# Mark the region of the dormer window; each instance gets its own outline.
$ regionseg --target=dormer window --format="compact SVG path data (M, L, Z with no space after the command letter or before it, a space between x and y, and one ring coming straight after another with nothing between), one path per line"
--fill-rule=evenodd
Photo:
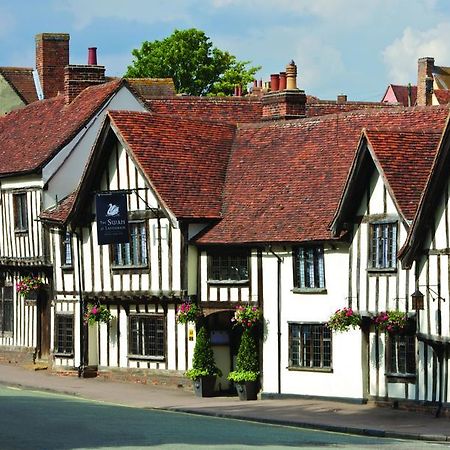
M389 270L396 269L397 265L397 222L387 222L385 223L375 223L371 224L370 229L371 236L370 243L369 268L374 269Z
M13 195L14 215L14 224L16 232L23 232L28 230L27 204L27 193L18 193Z

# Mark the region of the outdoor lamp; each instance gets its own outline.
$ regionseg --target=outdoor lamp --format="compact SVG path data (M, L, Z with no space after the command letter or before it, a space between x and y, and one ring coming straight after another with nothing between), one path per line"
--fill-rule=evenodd
M415 291L411 296L412 300L412 309L416 310L423 310L424 308L424 295L417 287Z

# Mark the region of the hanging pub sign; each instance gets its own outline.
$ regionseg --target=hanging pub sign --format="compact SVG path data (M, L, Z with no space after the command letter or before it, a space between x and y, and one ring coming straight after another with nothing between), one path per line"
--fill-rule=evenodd
M127 199L126 194L121 192L116 193L96 193L96 200L97 235L99 245L115 243L124 243L129 242Z

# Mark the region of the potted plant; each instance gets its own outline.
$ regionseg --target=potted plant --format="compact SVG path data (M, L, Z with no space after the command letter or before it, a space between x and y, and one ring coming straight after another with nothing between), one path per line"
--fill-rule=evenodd
M35 276L24 276L16 285L16 292L20 295L27 299L36 299L38 291L43 288L44 282L42 278Z
M89 324L89 325L93 325L98 322L109 323L112 318L110 311L103 305L94 305L88 304L87 311L85 315L85 322Z
M231 320L236 325L240 325L245 329L249 329L258 323L261 317L261 311L257 306L253 306L249 304L245 305L237 305L235 311L234 316Z
M195 323L198 319L202 317L203 315L201 308L197 305L189 301L184 302L178 307L176 315L176 319L178 323L185 324L189 322Z
M331 315L327 323L327 327L332 330L336 332L345 332L352 328L354 329L361 326L362 322L362 318L360 314L355 312L352 308L344 307L344 308L336 310L336 312Z
M192 368L187 371L185 375L192 380L195 394L200 397L213 397L216 378L216 376L221 376L222 374L220 370L216 365L213 352L209 338L205 327L201 327L197 335L194 351L192 366Z
M405 332L408 324L407 315L405 312L397 311L382 311L377 314L373 319L374 326L380 331L385 331L389 333L400 333Z
M235 384L240 400L256 400L259 384L259 374L258 352L255 340L250 329L247 328L243 331L236 361L236 369L228 374L228 380L233 381Z

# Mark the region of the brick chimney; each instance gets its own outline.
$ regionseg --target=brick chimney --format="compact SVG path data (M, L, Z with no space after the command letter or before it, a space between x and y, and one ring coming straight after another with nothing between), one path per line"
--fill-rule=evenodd
M42 33L35 36L36 48L36 67L43 93L44 98L50 98L58 95L58 92L63 92L64 88L64 69L69 63L69 34L63 33Z
M282 86L284 89L265 94L262 98L262 103L263 107L262 116L263 120L290 119L304 117L306 113L306 96L304 91L297 88L297 82L296 78L297 74L297 67L293 60L286 66L286 88L283 81Z
M418 68L417 91L417 105L421 106L432 105L433 80L434 64L435 60L431 57L425 57L418 60Z
M96 48L93 47L88 49L88 65L68 65L65 69L64 90L66 98L65 100L66 104L70 104L83 90L90 86L101 84L105 83L105 67L96 64L97 61Z

